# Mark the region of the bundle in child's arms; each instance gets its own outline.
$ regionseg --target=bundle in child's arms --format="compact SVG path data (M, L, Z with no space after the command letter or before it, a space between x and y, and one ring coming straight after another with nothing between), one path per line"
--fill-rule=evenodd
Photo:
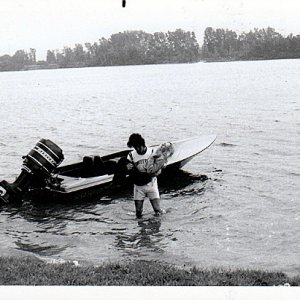
M167 164L168 158L172 156L174 152L174 147L172 143L168 142L169 143L164 143L159 146L151 155L148 159L146 164L145 165L145 170L148 174L152 174L156 176L160 174L163 167Z

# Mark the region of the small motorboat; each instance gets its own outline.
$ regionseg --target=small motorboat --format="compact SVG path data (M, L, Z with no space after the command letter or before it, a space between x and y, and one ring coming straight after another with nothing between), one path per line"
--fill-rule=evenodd
M12 203L25 199L36 200L42 202L46 200L59 201L65 201L96 197L100 198L104 191L113 190L121 186L113 184L114 178L118 171L118 164L121 158L127 157L131 150L127 149L104 156L95 155L91 156L84 156L80 162L59 166L64 158L62 150L56 144L49 140L45 139L41 139L31 151L23 159L22 169L20 174L12 184L4 180L0 182L0 199L2 203ZM182 140L172 141L174 152L169 158L164 170L180 169L194 157L210 146L216 139L216 135L203 135ZM121 185L125 185L127 181L123 180ZM155 150L159 145L151 146Z

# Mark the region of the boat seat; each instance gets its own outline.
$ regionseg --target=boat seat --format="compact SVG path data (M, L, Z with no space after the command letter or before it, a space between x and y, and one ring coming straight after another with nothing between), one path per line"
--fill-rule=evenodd
M117 165L117 161L113 160L109 160L104 163L105 165L107 174L109 174L110 175L115 173Z
M107 173L106 170L106 166L101 157L96 155L97 156L84 156L83 158L82 173L82 177L90 177L103 175Z
M94 171L96 174L97 175L101 175L106 173L106 166L101 157L99 156L94 156Z

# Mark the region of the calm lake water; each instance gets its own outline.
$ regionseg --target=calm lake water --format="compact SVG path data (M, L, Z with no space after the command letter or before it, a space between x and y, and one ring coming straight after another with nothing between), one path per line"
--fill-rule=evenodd
M85 155L98 154L102 155L117 150L125 149L128 137L133 132L140 132L146 139L148 145L205 134L217 134L217 139L211 147L187 164L176 180L159 182L163 206L168 212L160 218L154 218L149 201L144 203L145 217L139 221L135 219L131 190L125 191L108 199L73 204L37 205L25 203L19 208L1 207L0 212L0 255L34 255L49 261L62 261L67 260L98 264L139 259L163 261L182 267L205 267L246 268L282 271L294 275L300 275L300 161L299 157L300 109L300 60L275 60L268 61L112 67L14 72L0 73L0 179L13 180L19 174L22 163L22 155L26 155L41 137L51 139L63 149L65 157L64 164L80 160ZM206 175L209 180L201 181L201 175Z

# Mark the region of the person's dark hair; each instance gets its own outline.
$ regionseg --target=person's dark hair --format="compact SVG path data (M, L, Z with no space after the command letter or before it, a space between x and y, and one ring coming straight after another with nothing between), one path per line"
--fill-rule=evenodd
M131 134L127 143L127 146L130 148L140 145L143 146L145 146L145 141L143 137L139 134L138 133L135 133Z

